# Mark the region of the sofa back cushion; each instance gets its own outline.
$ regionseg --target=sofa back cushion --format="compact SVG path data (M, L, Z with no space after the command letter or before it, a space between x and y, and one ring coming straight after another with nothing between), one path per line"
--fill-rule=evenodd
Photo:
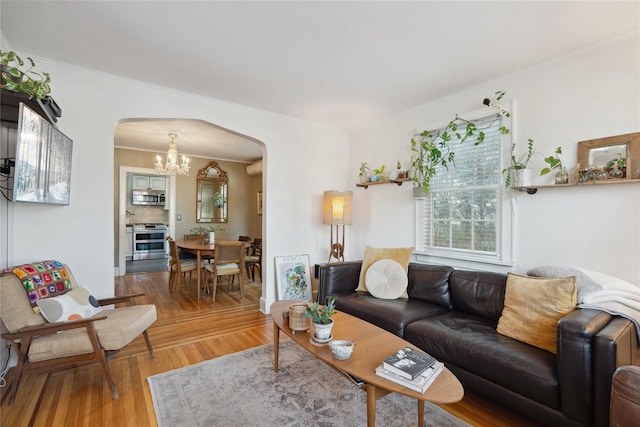
M417 299L437 304L451 310L452 306L449 291L449 278L454 269L448 266L411 263L408 269L408 286L407 290L410 299Z
M452 304L454 309L477 315L489 319L497 321L500 317L504 307L506 280L507 276L503 274L489 272L454 270L449 278L449 288Z

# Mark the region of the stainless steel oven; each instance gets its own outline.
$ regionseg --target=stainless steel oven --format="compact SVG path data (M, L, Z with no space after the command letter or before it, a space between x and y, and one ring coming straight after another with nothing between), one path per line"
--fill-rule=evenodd
M167 225L163 224L133 224L133 261L139 260L167 258Z

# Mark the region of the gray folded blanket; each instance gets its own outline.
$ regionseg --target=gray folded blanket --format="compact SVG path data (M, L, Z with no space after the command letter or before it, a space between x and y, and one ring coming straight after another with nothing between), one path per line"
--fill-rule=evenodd
M527 271L527 275L539 277L576 277L578 307L595 309L626 318L633 322L640 342L640 287L611 276L579 268L560 266L540 266Z

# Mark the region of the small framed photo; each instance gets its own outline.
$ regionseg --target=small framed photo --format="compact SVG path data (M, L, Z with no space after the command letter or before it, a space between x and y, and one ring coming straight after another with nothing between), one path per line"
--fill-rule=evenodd
M288 300L311 301L312 297L312 288L310 272L310 263L308 254L303 255L279 256L274 257L276 274L277 296L278 300Z
M262 205L263 207L262 198L262 191L258 191L257 194L257 213L258 215L262 215Z

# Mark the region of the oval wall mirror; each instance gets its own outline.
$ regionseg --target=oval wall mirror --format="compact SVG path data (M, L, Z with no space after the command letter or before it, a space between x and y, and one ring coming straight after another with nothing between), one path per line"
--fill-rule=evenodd
M226 172L221 169L215 161L211 161L207 166L199 170L197 175L196 208L196 223L225 223L228 219L228 177Z

